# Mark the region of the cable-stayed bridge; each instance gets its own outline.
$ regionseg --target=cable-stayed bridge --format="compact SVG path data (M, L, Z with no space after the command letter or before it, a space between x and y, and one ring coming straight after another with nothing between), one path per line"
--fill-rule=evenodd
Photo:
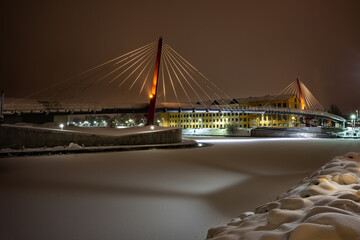
M344 118L333 114L327 113L321 105L303 83L298 80L292 82L278 94L273 96L268 96L268 103L261 106L242 106L235 98L231 98L205 76L187 60L160 38L159 42L154 42L146 45L68 78L55 83L19 99L3 103L3 113L5 117L15 115L52 115L89 114L93 113L102 114L135 112L151 114L155 112L221 112L296 115L329 120L335 122L345 122ZM296 95L300 102L299 108L285 108L274 105L273 100L280 95Z
M147 103L131 104L69 104L47 103L41 104L5 104L4 111L4 116L27 114L64 115L75 114L73 115L88 114L103 114L126 113L147 113L149 105ZM324 111L307 109L307 110L287 108L283 108L268 106L252 106L224 107L218 107L213 105L203 106L194 106L190 104L159 103L156 108L156 112L211 112L215 113L217 112L248 113L269 114L292 115L315 117L337 122L343 122L346 120L339 116Z

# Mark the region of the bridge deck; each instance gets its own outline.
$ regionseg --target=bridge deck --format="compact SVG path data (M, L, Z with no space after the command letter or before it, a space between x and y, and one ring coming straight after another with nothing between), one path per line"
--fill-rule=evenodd
M44 113L57 115L78 114L83 114L96 113L100 114L123 113L144 113L148 112L148 104L144 103L138 104L55 104L51 105L35 104L25 104L21 105L9 104L4 104L4 115L19 114L35 114ZM337 122L345 122L346 120L340 116L318 110L305 110L289 108L282 108L263 106L256 107L248 106L226 106L228 107L214 105L208 106L187 104L167 103L161 103L157 105L156 111L159 112L225 112L261 114L297 115L322 118Z

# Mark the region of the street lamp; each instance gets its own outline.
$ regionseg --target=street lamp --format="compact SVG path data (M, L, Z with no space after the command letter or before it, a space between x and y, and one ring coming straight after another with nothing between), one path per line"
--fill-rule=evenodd
M355 114L352 114L351 116L352 122L352 126L354 129L355 122L355 118L356 118Z

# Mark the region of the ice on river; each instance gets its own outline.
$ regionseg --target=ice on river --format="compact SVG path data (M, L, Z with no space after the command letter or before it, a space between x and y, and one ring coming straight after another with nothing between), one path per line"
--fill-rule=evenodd
M50 239L54 240L71 239L141 239L172 240L183 239L192 240L205 239L209 228L225 224L238 215L270 201L275 201L277 196L296 185L304 178L323 165L335 156L360 150L360 140L342 139L303 139L299 140L279 139L202 138L197 140L213 145L208 147L173 149L155 149L136 151L21 157L0 157L0 239Z

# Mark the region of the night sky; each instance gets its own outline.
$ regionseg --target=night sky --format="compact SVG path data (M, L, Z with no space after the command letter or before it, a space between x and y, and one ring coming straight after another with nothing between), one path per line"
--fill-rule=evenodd
M326 109L334 102L345 113L360 108L360 1L241 1L72 1L61 0L57 1L24 1L2 0L0 4L1 20L1 81L0 88L5 89L7 97L22 97L82 71L156 40L160 36L186 58L220 88L232 97L260 96L268 94L275 95L299 77Z

